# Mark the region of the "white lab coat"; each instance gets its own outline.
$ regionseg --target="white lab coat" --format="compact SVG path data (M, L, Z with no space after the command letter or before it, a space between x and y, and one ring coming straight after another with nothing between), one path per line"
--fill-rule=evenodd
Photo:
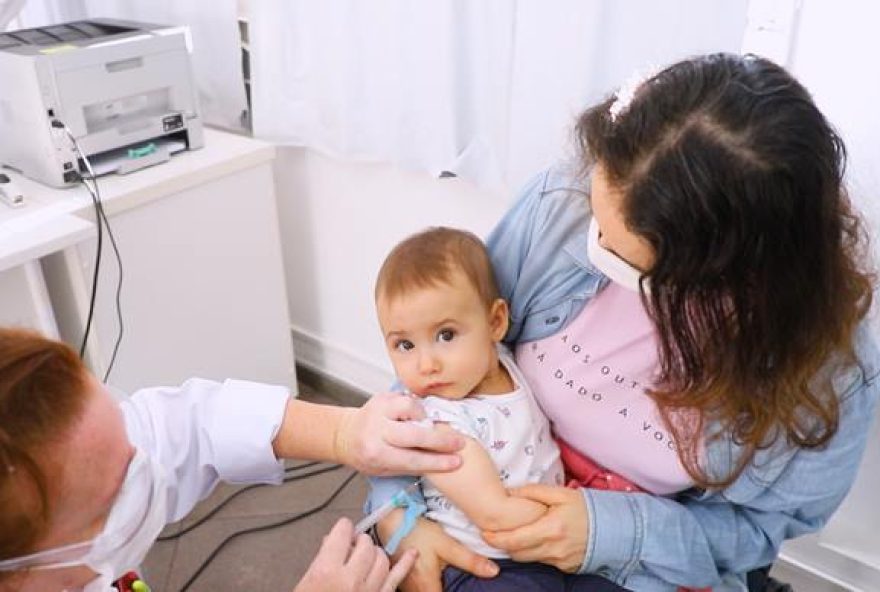
M222 383L199 379L191 379L178 388L161 387L139 390L121 404L129 440L159 462L167 470L168 494L167 523L175 522L188 514L198 501L206 497L220 481L232 483L280 483L283 475L283 463L275 458L271 444L281 425L289 397L288 388L230 379Z

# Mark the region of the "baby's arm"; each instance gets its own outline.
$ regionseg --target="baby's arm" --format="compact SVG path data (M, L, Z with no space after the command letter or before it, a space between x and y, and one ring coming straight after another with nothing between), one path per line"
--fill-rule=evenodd
M468 518L482 530L496 531L513 529L533 522L545 513L546 508L543 504L527 499L510 496L505 488L489 455L478 442L466 436L466 445L459 452L463 462L457 470L443 473L429 473L425 475L437 489L465 513ZM452 430L447 425L443 429Z

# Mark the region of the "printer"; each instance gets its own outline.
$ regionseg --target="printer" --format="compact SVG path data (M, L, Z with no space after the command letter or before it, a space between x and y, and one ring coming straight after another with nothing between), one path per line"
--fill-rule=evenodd
M31 29L0 33L0 163L40 182L59 188L77 183L87 169L77 148L87 157L96 175L114 172L124 173L167 160L174 153L203 146L203 130L190 60L189 29L109 19L93 19Z

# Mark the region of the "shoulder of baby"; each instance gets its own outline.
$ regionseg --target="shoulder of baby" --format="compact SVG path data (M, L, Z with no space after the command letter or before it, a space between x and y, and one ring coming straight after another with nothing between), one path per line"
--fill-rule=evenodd
M466 399L458 400L451 400L433 396L427 396L422 401L423 408L427 417L435 421L448 421L451 419L455 419L459 420L470 416L471 412L468 408L469 406Z

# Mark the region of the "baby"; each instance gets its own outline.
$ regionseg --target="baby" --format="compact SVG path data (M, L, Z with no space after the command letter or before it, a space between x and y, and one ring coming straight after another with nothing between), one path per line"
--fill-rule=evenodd
M439 523L449 534L475 551L493 558L507 558L505 553L486 544L480 535L481 530L508 530L534 521L546 511L544 506L531 500L509 496L506 488L535 483L562 485L563 471L558 448L551 435L549 425L508 351L500 343L508 327L508 304L500 298L488 255L480 239L468 232L442 227L429 229L404 240L391 251L378 274L375 295L379 322L396 375L408 392L421 398L428 418L467 436L460 468L452 472L426 475L424 492L428 508L427 517ZM449 567L443 574L447 590L452 580L470 577ZM502 562L502 574L495 580L503 580L510 562ZM518 577L516 585L527 585Z

